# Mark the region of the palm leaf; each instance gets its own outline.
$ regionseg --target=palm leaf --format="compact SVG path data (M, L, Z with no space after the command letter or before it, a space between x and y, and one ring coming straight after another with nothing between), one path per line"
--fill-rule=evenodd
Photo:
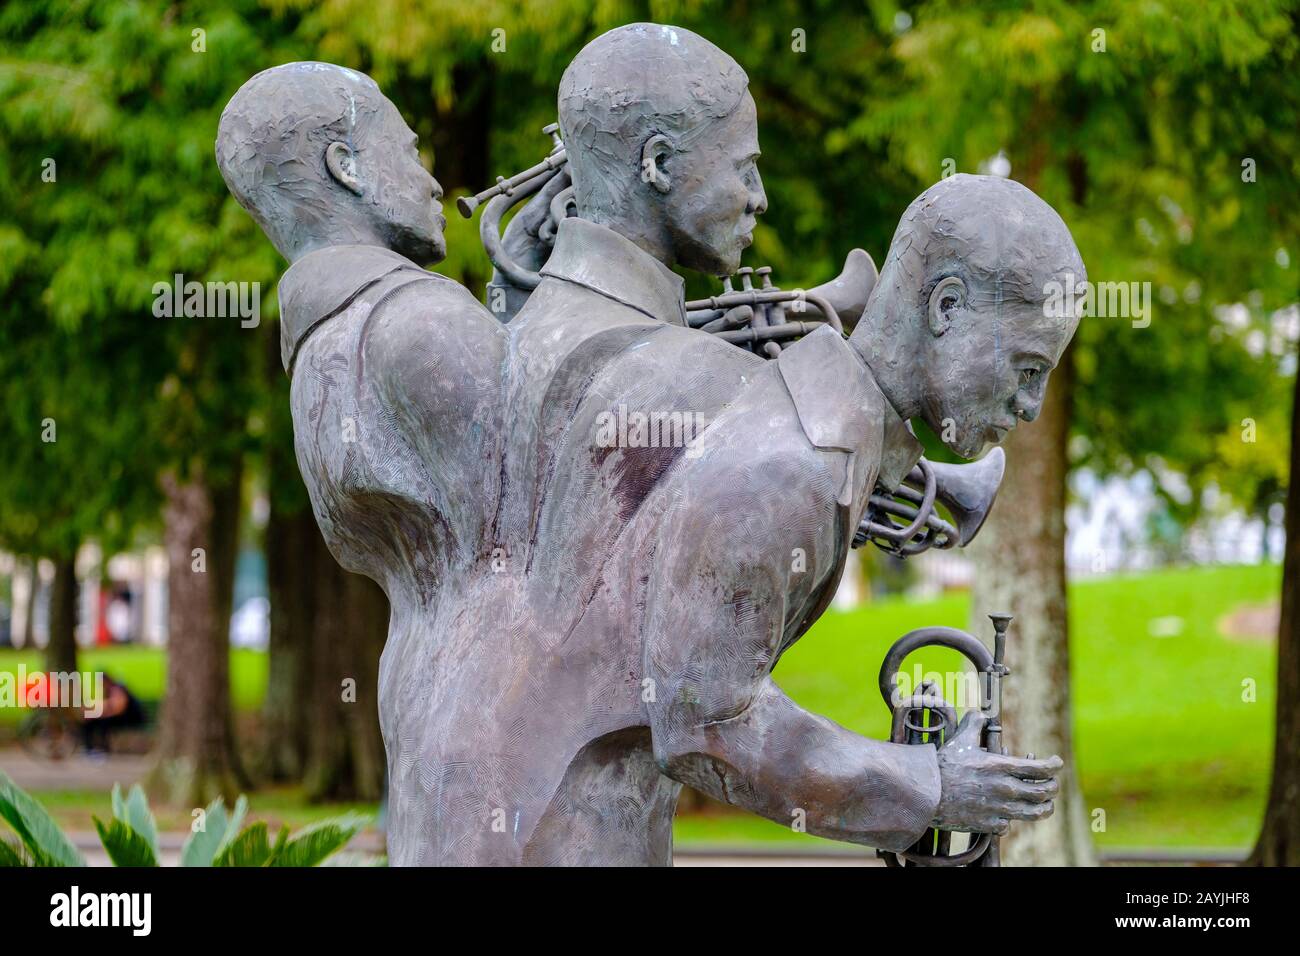
M94 817L94 822L102 843L111 861L117 867L149 867L158 865L158 859L150 842L127 822L115 816L107 826L98 817Z
M230 816L225 835L220 843L214 856L218 856L239 836L248 808L248 800L243 794L237 798L236 804Z
M0 770L0 814L12 827L38 866L86 866L85 860L41 805L12 781L4 772Z
M7 840L0 840L0 868L25 867L27 863L21 851L21 844L17 844Z
M266 823L260 821L251 825L241 833L222 850L212 864L219 867L258 867L264 865L270 857L271 849L268 839L268 828Z
M362 829L371 821L362 815L347 814L340 817L324 820L306 827L295 834L271 860L271 866L288 867L310 867L319 865L332 854L341 849Z
M263 865L266 866L275 866L277 857L283 852L288 843L290 832L288 825L282 825L277 837L276 841Z
M222 797L217 797L203 812L204 829L191 831L182 848L181 855L181 865L185 867L206 867L211 866L226 837L230 823Z
M132 828L151 848L155 860L160 857L159 845L156 822L149 808L147 799L143 790L139 784L133 785L126 800L122 799L121 790L119 784L114 784L112 799L114 816Z

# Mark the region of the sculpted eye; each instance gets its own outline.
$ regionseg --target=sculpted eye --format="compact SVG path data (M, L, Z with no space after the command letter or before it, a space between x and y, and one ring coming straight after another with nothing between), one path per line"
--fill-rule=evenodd
M1020 370L1020 385L1023 387L1030 387L1036 384L1041 375L1041 370L1036 368L1028 368Z

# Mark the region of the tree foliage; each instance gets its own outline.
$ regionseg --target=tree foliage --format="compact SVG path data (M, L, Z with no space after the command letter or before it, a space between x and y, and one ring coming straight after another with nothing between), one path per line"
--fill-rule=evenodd
M1279 348L1275 314L1297 298L1295 224L1300 166L1294 2L1129 5L1119 2L895 5L780 2L736 9L720 2L522 4L353 0L193 3L11 0L0 14L0 355L5 391L0 427L8 461L0 476L0 538L12 549L53 553L90 536L122 539L157 516L157 473L200 463L218 478L232 456L287 439L280 390L258 374L261 336L274 335L274 284L284 265L225 189L211 156L217 121L228 96L256 70L293 59L329 59L372 73L421 135L426 156L453 195L530 164L549 148L538 130L554 118L557 77L577 49L600 31L638 18L674 23L709 36L746 66L759 107L763 171L771 202L748 261L773 265L780 285L811 284L835 273L847 248L861 244L880 260L902 208L947 169L976 170L998 153L1070 223L1095 281L1150 282L1155 295L1148 329L1118 318L1085 321L1076 352L1075 460L1109 471L1156 465L1187 473L1196 489L1215 479L1245 499L1276 499L1284 482L1284 392L1291 369ZM154 318L152 288L178 273L197 280L260 282L264 322L254 331L232 319ZM472 223L450 216L447 272L474 284L489 275ZM1256 422L1258 442L1245 448L1239 438L1243 418ZM45 420L56 422L58 441L39 441ZM1254 162L1254 182L1242 181L1247 159Z

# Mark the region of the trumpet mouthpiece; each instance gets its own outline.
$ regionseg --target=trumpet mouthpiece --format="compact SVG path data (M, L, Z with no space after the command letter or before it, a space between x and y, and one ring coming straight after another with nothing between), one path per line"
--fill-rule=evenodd
M468 219L472 217L478 204L474 196L461 196L456 201L456 206L462 217Z

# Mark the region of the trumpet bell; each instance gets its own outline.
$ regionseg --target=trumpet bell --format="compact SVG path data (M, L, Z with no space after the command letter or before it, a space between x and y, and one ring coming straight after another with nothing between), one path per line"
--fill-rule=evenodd
M957 545L965 548L981 529L995 501L1005 470L1005 452L999 447L995 447L979 461L968 464L931 463L938 487L937 497L953 518L959 534Z
M854 537L853 544L856 548L870 540L883 550L900 557L908 557L933 548L946 549L969 544L982 527L995 500L1005 469L1005 453L999 448L995 448L981 460L967 464L932 463L923 458L893 494L879 487L871 496L869 507ZM942 504L952 520L945 520L935 505Z
M855 325L865 310L867 302L878 278L878 271L870 255L862 248L855 248L848 253L841 273L833 279L809 290L809 295L822 297L833 306L846 328L850 328Z

